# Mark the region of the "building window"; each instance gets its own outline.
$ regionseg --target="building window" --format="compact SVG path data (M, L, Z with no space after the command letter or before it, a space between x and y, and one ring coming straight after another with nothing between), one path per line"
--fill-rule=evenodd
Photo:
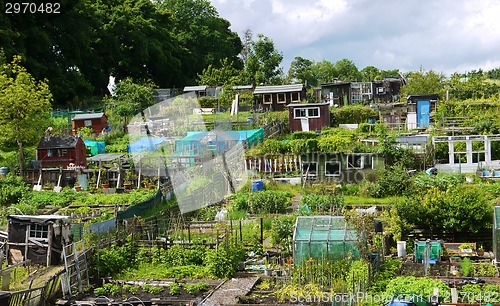
M363 155L348 155L347 158L347 168L350 169L363 169L365 165L365 156Z
M292 92L291 94L291 98L292 102L298 102L300 101L300 97L298 92Z
M337 161L331 162L327 162L329 161L325 162L325 175L328 176L340 176L341 174L341 163Z
M294 111L294 117L295 119L304 118L316 118L320 117L320 112L319 107L316 107L312 108L295 108Z
M48 225L32 224L31 223L29 236L32 238L42 238L47 239L48 237Z
M317 174L317 162L302 162L302 175L307 176L316 176Z
M278 93L277 96L277 103L286 103L286 98L284 93Z
M271 104L272 102L272 98L271 94L264 94L263 97L263 103L266 104Z
M92 120L88 119L89 120L84 120L84 126L87 127L91 127L92 125Z

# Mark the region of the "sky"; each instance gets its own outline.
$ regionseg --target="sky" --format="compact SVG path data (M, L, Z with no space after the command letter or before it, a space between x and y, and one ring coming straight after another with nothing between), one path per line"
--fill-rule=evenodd
M469 71L481 69L485 71L500 67L500 0L211 0L212 5L217 9L220 17L228 20L231 24L231 29L242 37L245 30L250 29L255 40L258 33L268 37L274 42L276 50L283 54L282 68L286 74L293 59L298 56L317 62L324 60L334 63L344 58L352 60L359 70L371 65L383 70L398 69L402 72L423 70L427 71L431 70L449 75L455 72L464 73Z

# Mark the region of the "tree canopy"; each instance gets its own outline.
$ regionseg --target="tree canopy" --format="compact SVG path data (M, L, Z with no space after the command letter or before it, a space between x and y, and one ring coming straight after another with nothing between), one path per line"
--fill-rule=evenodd
M242 47L241 41L237 34L229 29L230 23L219 16L214 7L207 0L185 0L181 1L115 0L64 0L62 4L61 14L56 17L47 16L48 14L1 14L0 19L0 48L4 48L7 58L11 58L15 55L22 55L26 69L37 79L46 79L53 94L56 105L66 105L71 101L80 101L86 97L94 95L103 97L107 92L108 75L112 75L119 79L130 77L137 79L150 79L161 88L181 87L187 84L195 84L197 75L211 64L217 66L225 57L237 68L241 69L242 65L238 57Z
M35 144L42 135L44 130L47 128L50 116L52 95L46 82L35 80L20 63L22 59L17 55L11 63L1 63L0 74L0 114L0 145L8 147L17 145L19 150L19 156L20 172L23 173L24 159L24 144Z

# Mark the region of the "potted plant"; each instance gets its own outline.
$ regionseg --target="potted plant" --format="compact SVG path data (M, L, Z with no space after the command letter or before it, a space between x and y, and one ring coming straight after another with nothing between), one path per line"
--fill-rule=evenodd
M463 244L459 245L459 250L460 248L461 252L468 253L472 253L474 248L474 245L471 243L461 243Z
M477 250L477 255L479 256L483 256L484 254L484 250L482 246L480 246Z
M129 190L131 189L132 185L137 178L137 176L133 170L129 169L125 171L124 188L124 189Z
M102 169L104 170L101 170L101 174L100 179L102 188L106 189L110 187L109 186L107 174L107 170L106 169Z

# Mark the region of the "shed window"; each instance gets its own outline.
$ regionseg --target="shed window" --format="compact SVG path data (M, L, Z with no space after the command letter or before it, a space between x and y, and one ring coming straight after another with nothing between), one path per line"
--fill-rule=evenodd
M277 103L286 103L286 98L284 93L278 93L277 96Z
M294 117L295 119L304 118L316 118L320 117L320 112L319 107L316 107L312 108L295 108L294 111Z
M297 92L292 92L291 95L292 102L298 102L299 100L299 93Z
M369 156L365 155L348 155L347 158L347 168L350 169L360 169L371 168L372 164L371 159Z
M271 104L272 103L272 99L271 94L264 94L263 97L263 103L267 104Z
M84 123L85 127L91 127L92 125L92 120L88 119L83 121L85 122Z
M341 174L341 163L337 161L331 162L327 162L329 161L325 162L325 175L328 176L340 176Z
M312 176L316 176L317 172L317 162L302 162L302 171L303 175Z
M32 224L31 223L29 236L32 238L48 238L48 225Z

